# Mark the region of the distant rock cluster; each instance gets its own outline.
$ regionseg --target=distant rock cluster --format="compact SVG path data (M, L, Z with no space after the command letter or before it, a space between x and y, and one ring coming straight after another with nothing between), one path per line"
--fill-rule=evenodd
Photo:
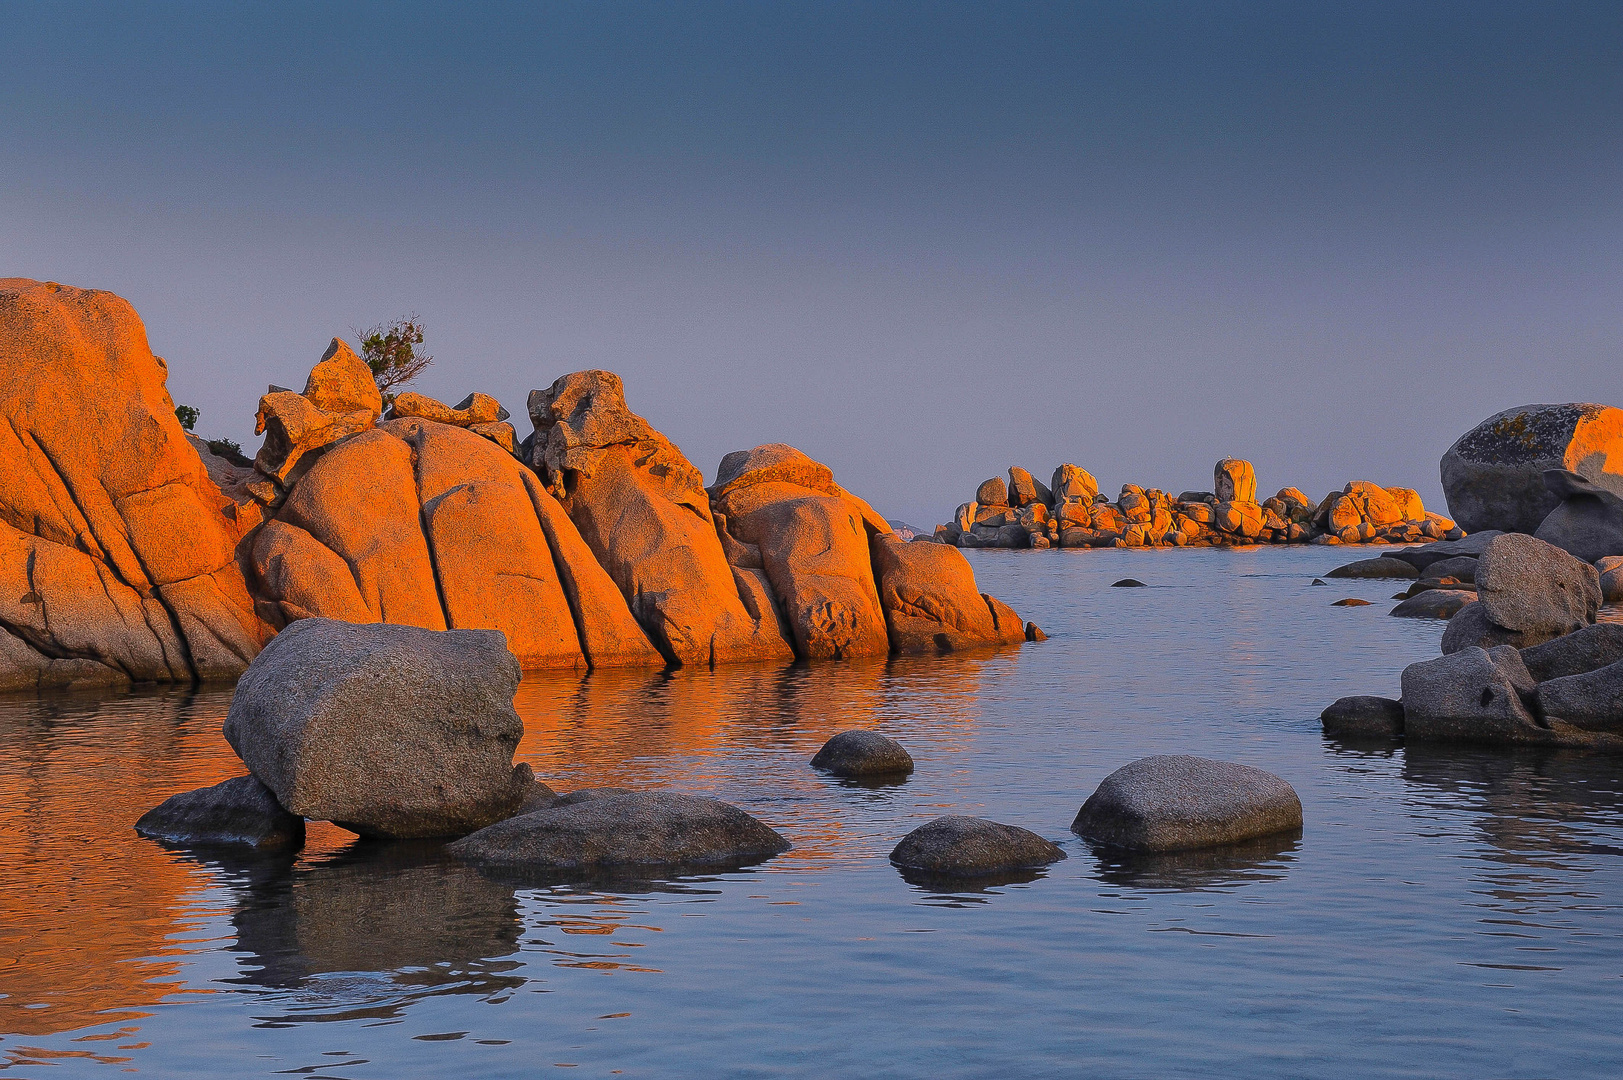
M1417 491L1355 481L1315 502L1291 486L1258 503L1256 472L1250 462L1230 457L1215 464L1213 491L1186 491L1174 497L1159 489L1125 485L1115 501L1100 493L1093 475L1073 464L1059 465L1047 487L1022 468L1010 467L1007 484L1000 476L982 482L973 501L960 506L952 522L937 526L934 537L938 542L964 548L1003 548L1213 546L1302 543L1341 544L1457 539L1465 533L1449 518L1425 510Z

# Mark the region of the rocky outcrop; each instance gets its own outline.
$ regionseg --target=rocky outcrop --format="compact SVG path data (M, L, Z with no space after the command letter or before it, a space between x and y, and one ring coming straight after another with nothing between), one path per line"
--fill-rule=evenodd
M1026 829L975 817L950 815L938 818L909 832L890 853L890 861L903 870L938 876L976 878L1038 868L1066 858L1065 852L1053 843Z
M1051 492L1033 481L1024 469L1012 468L1010 489L997 477L982 484L975 501L960 506L952 522L936 527L935 540L964 548L1144 547L1169 546L1241 546L1249 544L1407 542L1464 536L1452 520L1426 511L1415 491L1355 481L1316 504L1296 488L1285 488L1258 504L1255 471L1249 462L1226 458L1215 465L1213 492L1186 491L1175 497L1159 489L1125 485L1115 501L1099 495L1094 477L1074 464L1061 465L1054 473ZM1005 493L1019 488L1021 497Z
M1072 830L1099 845L1138 852L1166 852L1219 846L1302 829L1302 804L1291 786L1281 778L1254 767L1184 755L1162 755L1139 759L1111 773L1084 803L1072 825Z
M790 849L790 842L762 822L734 806L713 799L670 792L624 793L564 801L554 807L511 818L487 827L448 846L453 855L478 865L545 876L574 876L598 873L665 873L685 869L733 868L758 862Z
M251 775L232 778L212 786L175 795L138 819L134 828L139 835L179 846L242 845L258 848L297 848L305 839L305 820L284 810L270 790Z
M1571 472L1616 495L1623 496L1623 410L1590 403L1525 405L1493 415L1459 438L1444 455L1440 463L1443 486L1451 514L1469 533L1489 529L1533 533L1562 500L1545 485L1543 474L1550 469Z
M843 777L900 777L914 772L914 761L901 744L876 732L860 730L852 730L838 733L828 740L811 761L812 767Z
M965 558L954 548L932 543L905 543L882 534L872 542L873 565L892 649L897 653L918 654L964 650L1016 643L1026 637L1017 617L1000 619L996 600L977 591L973 572Z
M211 480L176 419L162 360L152 354L141 321L128 303L109 293L21 279L0 279L0 394L6 419L0 435L0 689L233 678L247 666L270 632L257 617L233 550L248 521Z
M1586 562L1595 563L1604 558L1623 556L1623 497L1572 472L1552 469L1543 475L1549 491L1561 500L1540 524L1534 534L1537 538L1555 546ZM1623 452L1620 452L1618 465L1623 470Z
M261 652L238 683L224 727L225 739L282 806L302 817L333 822L362 835L391 838L461 836L513 814L532 791L529 765L514 766L512 758L524 728L512 705L521 670L498 632L484 630L430 631L407 626L359 625L312 618L292 623Z
M626 407L621 379L606 371L587 371L562 377L548 389L531 392L528 410L534 423L532 462L579 531L590 550L618 587L646 634L670 661L706 664L744 660L787 660L794 654L758 587L748 588L749 567L734 568L724 553L700 474L671 442Z

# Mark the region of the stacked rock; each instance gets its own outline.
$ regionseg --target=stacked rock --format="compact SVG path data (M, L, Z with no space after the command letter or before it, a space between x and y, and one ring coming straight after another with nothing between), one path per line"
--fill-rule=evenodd
M1426 512L1416 491L1355 481L1316 504L1297 488L1287 487L1259 503L1255 468L1245 460L1226 458L1215 465L1213 491L1184 491L1175 497L1159 489L1127 484L1114 502L1099 492L1095 477L1073 463L1059 466L1046 488L1021 467L1010 468L1008 484L996 476L980 484L975 500L960 506L951 523L936 527L934 540L966 548L1218 546L1300 543L1327 544L1457 539L1464 534L1447 518Z

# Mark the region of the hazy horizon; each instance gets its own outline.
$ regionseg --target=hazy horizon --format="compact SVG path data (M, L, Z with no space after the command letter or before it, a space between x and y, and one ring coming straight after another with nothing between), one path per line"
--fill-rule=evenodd
M630 402L711 477L725 452L773 441L800 446L886 515L930 527L1013 463L1044 478L1061 461L1085 466L1111 494L1123 483L1206 489L1218 457L1249 457L1266 493L1291 483L1315 498L1353 478L1413 487L1441 510L1436 460L1456 436L1495 411L1540 400L1623 403L1616 356L1623 316L1623 7L1598 4L1146 4L1135 5L489 6L469 11L410 4L217 9L204 5L8 10L8 65L0 73L0 273L109 289L132 301L169 366L172 396L202 409L199 433L255 445L252 413L268 382L298 387L333 335L416 311L437 361L413 388L453 403L474 389L497 395L526 435L525 395L568 371L602 366L622 375Z

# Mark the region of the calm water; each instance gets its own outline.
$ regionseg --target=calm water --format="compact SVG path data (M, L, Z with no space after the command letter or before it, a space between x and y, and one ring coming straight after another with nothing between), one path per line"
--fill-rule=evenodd
M1341 559L1317 548L1250 552L970 552L982 583L1052 634L1050 642L980 658L526 680L517 703L528 730L519 754L558 789L607 784L707 793L740 804L790 837L796 850L751 870L631 889L511 888L414 846L362 847L337 828L317 825L297 859L205 862L136 838L131 823L166 795L242 772L218 733L229 696L218 692L0 702L0 1072L10 1076L534 1077L558 1068L624 1076L1613 1077L1623 1066L1623 760L1577 754L1340 746L1321 737L1317 712L1343 693L1395 693L1402 666L1435 653L1442 626L1386 617L1391 604L1334 609L1343 595L1385 600L1395 583L1306 584ZM1254 764L1286 777L1303 797L1306 825L1300 840L1226 856L1125 864L1100 860L1067 829L1081 802L1107 773L1138 756L1184 751ZM954 811L1027 826L1061 844L1071 857L1030 880L956 894L907 883L885 859L897 839L921 822ZM872 725L904 741L919 765L906 784L874 789L840 786L805 765L831 732ZM1108 589L1129 574L1157 588Z

